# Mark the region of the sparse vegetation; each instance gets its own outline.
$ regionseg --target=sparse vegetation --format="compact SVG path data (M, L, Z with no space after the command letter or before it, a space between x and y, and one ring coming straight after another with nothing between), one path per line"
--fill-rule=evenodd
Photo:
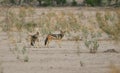
M11 52L17 57L15 58L21 61L27 62L29 61L29 57L27 56L28 54L28 49L27 51L26 46L21 46L23 45L19 46L20 44L15 43L15 47L11 48ZM26 61L26 60L27 60L28 61Z
M116 20L115 16L114 16L109 12L105 13L105 15L100 14L102 13L97 13L96 16L98 23L98 24L101 30L102 29L107 35L108 33L109 37L116 41L119 41L120 39L120 31L119 33L120 29L120 24L119 26L120 22L120 12L118 11L116 12L117 16L116 14L117 20Z
M97 30L96 32L93 30L89 30L89 29L85 27L84 26L82 30L83 40L85 45L90 51L90 53L96 53L99 46L98 39L100 36L101 38L101 32L100 34Z
M29 61L29 57L27 56L24 57L24 62L28 62Z

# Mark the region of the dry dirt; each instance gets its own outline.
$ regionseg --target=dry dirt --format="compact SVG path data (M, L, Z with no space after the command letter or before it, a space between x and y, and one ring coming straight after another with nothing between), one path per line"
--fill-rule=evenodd
M100 46L98 49L98 52L94 54L89 53L89 51L84 45L83 41L79 41L79 43L77 43L74 41L62 41L61 44L62 48L59 48L57 44L54 41L50 43L51 48L47 48L42 44L44 43L44 39L40 39L42 40L40 41L41 47L40 48L26 47L27 52L24 55L18 51L13 51L14 45L10 43L6 32L0 32L0 67L1 73L110 73L110 67L109 67L111 63L115 65L119 68L120 68L120 53L104 53L102 52L108 49L115 49L119 52L120 52L118 44L117 46L113 41L101 41L99 42ZM15 43L18 45L18 49L21 50L24 43ZM25 55L26 56L28 56L28 62L24 62ZM19 60L18 58L17 56L19 56Z

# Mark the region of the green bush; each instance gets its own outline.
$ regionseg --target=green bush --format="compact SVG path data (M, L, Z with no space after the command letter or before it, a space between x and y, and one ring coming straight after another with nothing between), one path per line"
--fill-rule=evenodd
M50 6L51 4L51 0L44 0L44 3L41 5L46 6Z
M101 5L101 1L103 0L86 0L86 3L92 6L100 6Z
M37 0L39 3L39 5L46 6L54 6L54 3L56 3L56 4L61 6L62 5L66 4L68 2L65 0Z
M72 6L76 6L77 5L77 1L75 0L72 1Z
M65 0L56 0L54 1L58 4L56 5L63 5L67 3L67 1Z

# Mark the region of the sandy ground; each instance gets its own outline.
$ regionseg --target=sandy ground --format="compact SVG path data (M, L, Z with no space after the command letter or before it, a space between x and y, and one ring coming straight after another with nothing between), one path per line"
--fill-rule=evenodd
M114 42L110 41L101 41L99 42L100 46L98 49L98 53L94 54L89 53L89 51L84 45L83 41L78 41L80 42L76 44L75 41L62 41L61 44L62 48L59 48L57 44L54 41L50 43L50 46L52 47L48 48L44 47L43 42L45 41L41 40L40 42L41 46L40 48L35 48L31 47L31 48L26 47L27 52L24 54L23 54L18 51L13 51L13 46L9 41L7 35L7 33L3 32L1 32L0 35L0 67L1 73L110 73L110 64L112 63L118 67L119 69L120 67L120 53L104 53L102 52L108 49L116 49L117 51L120 51L120 50L118 50L119 46L117 46ZM19 45L18 49L21 50L22 50L21 45L21 43L17 43L15 44ZM28 62L24 62L24 58L27 56L29 58ZM19 60L18 58L17 56L19 56ZM79 48L76 47L79 46Z

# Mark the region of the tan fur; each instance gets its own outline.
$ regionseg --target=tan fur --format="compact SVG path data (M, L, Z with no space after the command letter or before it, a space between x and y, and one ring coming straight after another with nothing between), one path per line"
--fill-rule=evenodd
M45 42L45 46L49 47L48 46L50 42L50 41L55 40L59 47L61 48L61 47L60 43L62 39L64 36L65 31L63 32L64 31L60 31L60 34L50 34L46 37Z

